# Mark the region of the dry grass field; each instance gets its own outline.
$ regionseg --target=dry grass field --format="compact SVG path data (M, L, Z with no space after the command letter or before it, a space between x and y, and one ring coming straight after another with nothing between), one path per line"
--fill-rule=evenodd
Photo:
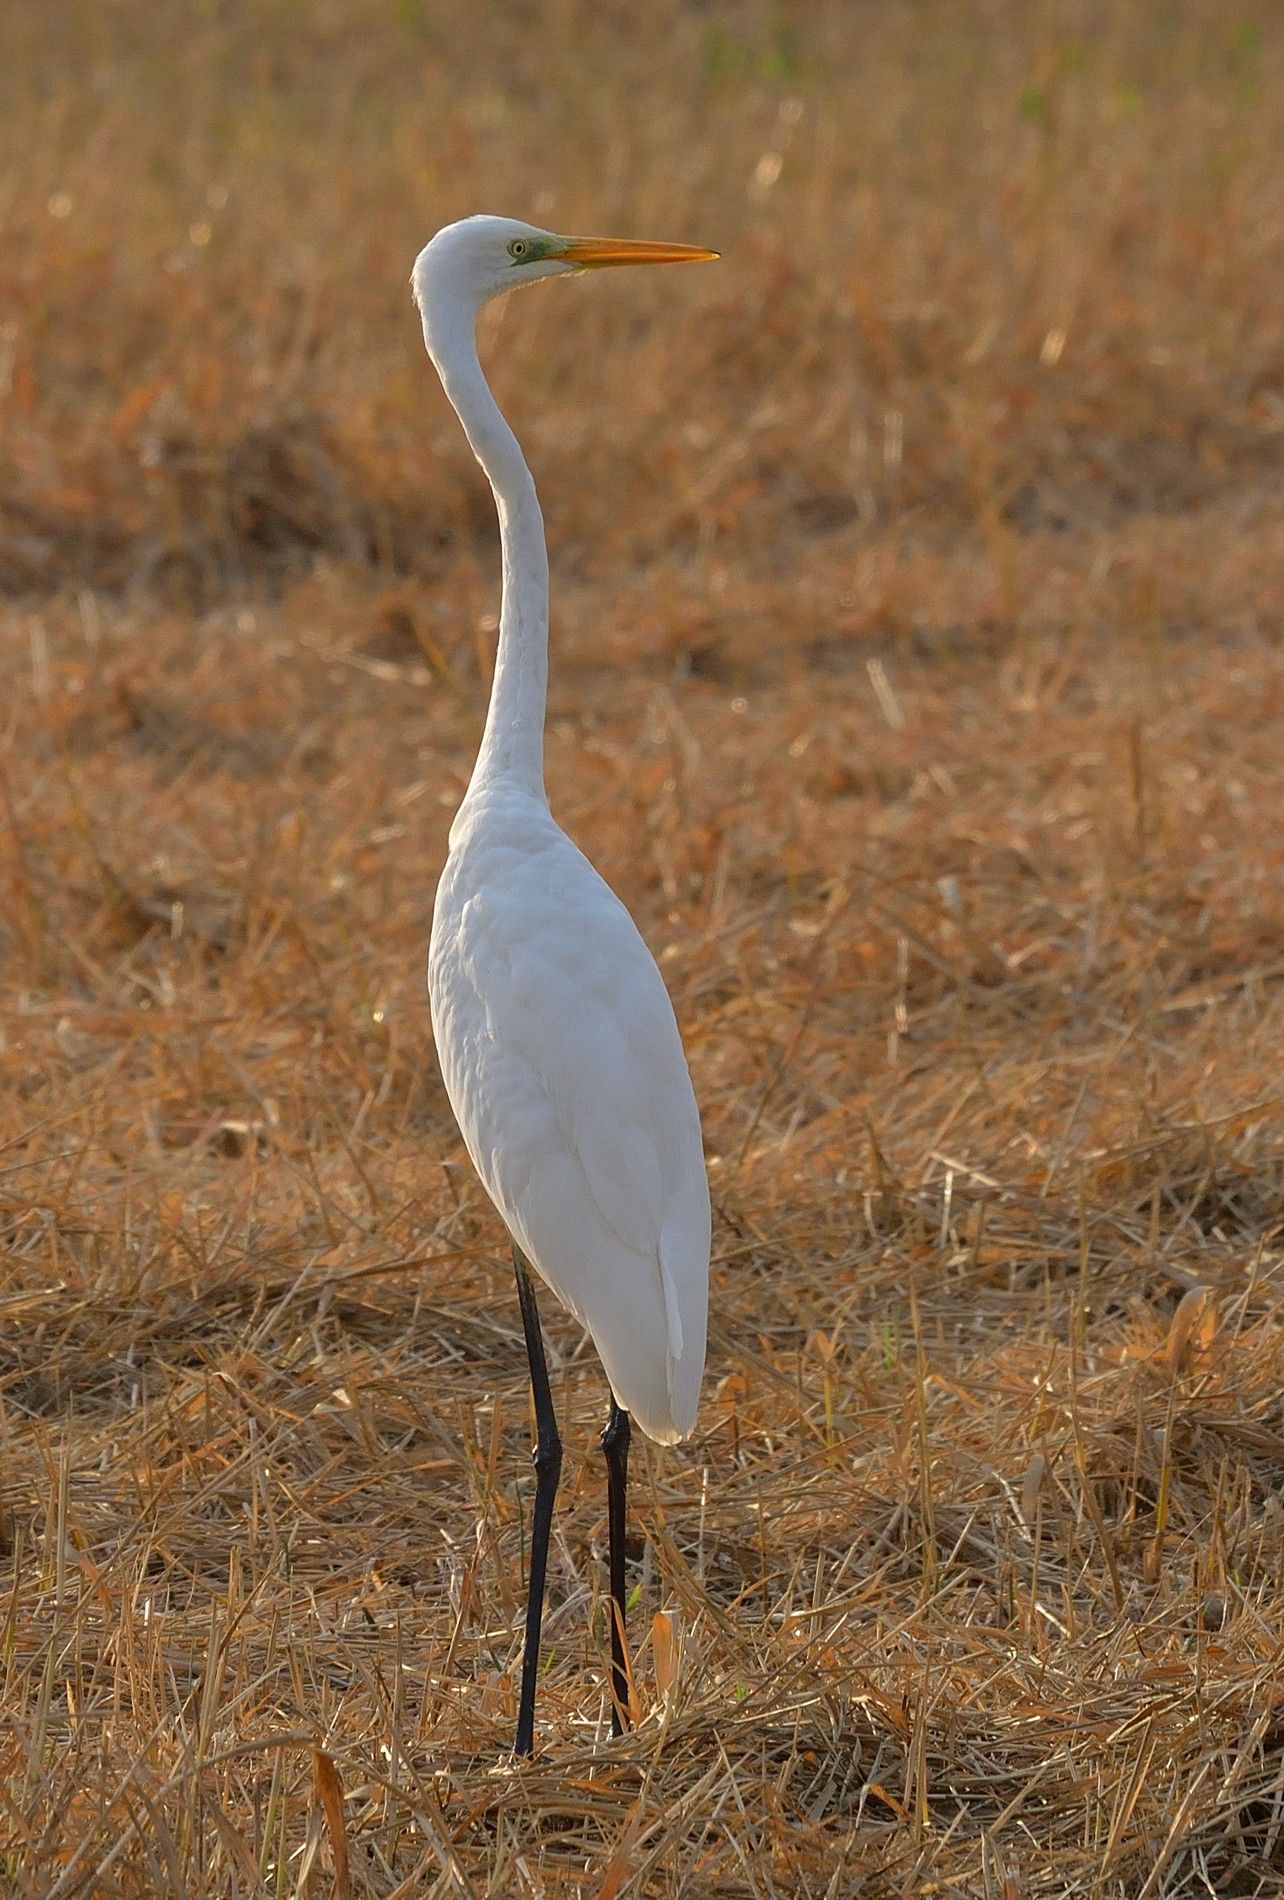
M492 0L70 0L0 9L0 956L0 1892L17 1900L444 1896L597 1900L1284 1894L1284 16L1261 0L976 0ZM435 1068L422 978L432 894L483 712L498 598L493 509L424 356L406 277L432 229L477 208L579 230L715 244L719 265L547 286L486 316L483 357L538 476L549 526L555 602L547 780L555 810L638 917L673 990L703 1111L715 1208L710 1365L696 1438L635 1455L634 1733L613 1744L605 1701L603 1375L577 1329L544 1303L568 1462L557 1516L536 1759L509 1758L531 1482L526 1368L504 1235L467 1165Z

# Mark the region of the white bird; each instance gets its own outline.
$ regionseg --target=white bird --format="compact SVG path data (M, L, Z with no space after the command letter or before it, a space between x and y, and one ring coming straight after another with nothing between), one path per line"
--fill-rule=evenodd
M562 1453L551 1401L530 1265L587 1329L603 1362L613 1397L602 1441L607 1460L612 1639L612 1727L619 1735L629 1707L624 1628L624 1531L630 1415L659 1443L678 1442L694 1429L705 1356L711 1213L697 1106L673 1010L661 976L628 911L551 816L542 775L548 631L548 568L541 513L531 473L480 369L474 331L481 306L519 285L596 267L713 259L718 254L689 246L562 237L517 221L478 215L441 229L416 259L412 280L428 352L495 494L502 550L502 610L489 710L475 768L453 825L434 908L428 978L434 1036L445 1086L472 1161L511 1236L536 1415L536 1487L516 1753L530 1754L547 1550Z

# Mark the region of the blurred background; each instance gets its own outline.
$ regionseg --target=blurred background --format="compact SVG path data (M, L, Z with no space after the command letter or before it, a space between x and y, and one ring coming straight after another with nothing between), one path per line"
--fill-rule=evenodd
M1280 39L1275 15L1208 4L859 4L601 4L500 0L467 16L430 0L298 0L83 6L8 9L3 24L3 382L5 414L0 583L13 592L155 587L196 608L238 589L281 586L319 559L433 581L490 548L490 509L424 364L405 289L410 259L440 223L485 207L571 231L673 236L720 247L719 270L595 295L580 284L487 320L488 357L541 478L556 560L570 573L675 568L683 592L733 591L705 664L887 623L962 624L1056 611L1021 559L1026 542L1070 550L1140 514L1170 518L1270 483L1281 429ZM912 540L941 558L968 547L982 568L960 599L934 600L925 571L903 599L871 558ZM795 580L789 624L766 631L743 623L785 564Z

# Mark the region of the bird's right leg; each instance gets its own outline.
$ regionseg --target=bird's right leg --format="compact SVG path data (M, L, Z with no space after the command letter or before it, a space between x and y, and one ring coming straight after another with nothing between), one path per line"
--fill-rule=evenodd
M553 1409L533 1281L529 1265L515 1243L513 1253L536 1419L536 1443L531 1458L537 1475L531 1539L526 1623L515 1752L525 1757L533 1752L534 1707L547 1562L555 1497L562 1463L562 1446Z
M625 1619L627 1603L625 1565L627 1469L631 1435L630 1415L612 1395L609 1418L600 1440L606 1459L608 1474L608 1514L609 1560L612 1624L611 1630L612 1732L617 1739L628 1725L630 1712L629 1679L625 1633Z

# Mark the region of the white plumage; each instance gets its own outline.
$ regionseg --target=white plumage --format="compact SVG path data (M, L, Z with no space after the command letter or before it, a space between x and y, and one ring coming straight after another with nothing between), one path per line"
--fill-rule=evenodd
M471 1158L514 1239L548 1285L591 1333L616 1398L650 1436L665 1443L686 1436L694 1426L705 1351L710 1216L697 1109L671 1005L658 971L627 911L537 798L504 782L471 789L451 835L451 853L437 893L430 958L430 991L435 1035L446 1086Z
M489 717L473 776L450 833L450 853L437 892L428 966L434 1036L445 1084L471 1159L512 1236L546 1283L591 1332L618 1403L661 1443L683 1438L694 1426L705 1351L710 1215L697 1108L672 1008L657 967L623 905L551 817L543 784L542 745L547 673L547 562L539 507L530 471L480 372L474 322L483 302L524 282L596 265L709 255L686 248L562 239L512 220L477 216L443 229L421 253L412 278L428 349L496 495L503 550L503 599Z
M714 255L688 247L563 238L511 220L483 217L448 226L421 252L412 275L427 347L495 494L503 558L502 608L492 694L476 766L455 822L435 904L429 962L431 1016L445 1086L471 1158L513 1239L538 1430L527 1620L516 1751L530 1753L548 1534L561 1459L527 1261L591 1333L610 1382L614 1402L602 1443L607 1456L612 1600L612 1726L618 1735L628 1715L629 1681L625 1641L624 1533L630 1413L659 1442L683 1439L694 1427L705 1356L710 1210L697 1107L673 1011L659 972L624 906L552 819L542 779L548 624L546 548L534 481L481 373L475 342L475 316L487 299L542 277L603 265L684 261Z

